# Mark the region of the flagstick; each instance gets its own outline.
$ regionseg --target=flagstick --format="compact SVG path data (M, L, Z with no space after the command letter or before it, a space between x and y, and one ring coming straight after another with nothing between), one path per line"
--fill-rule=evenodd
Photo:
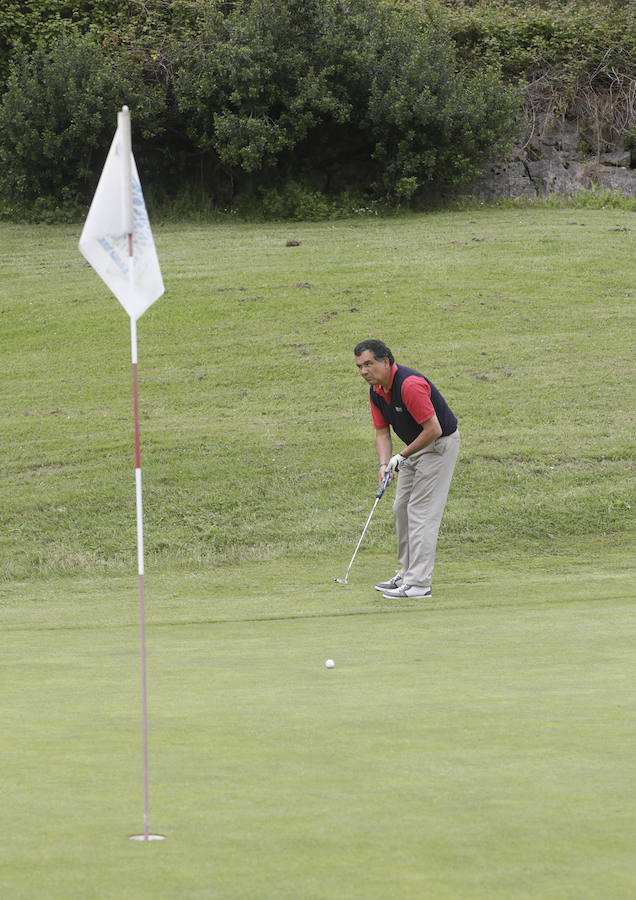
M144 585L144 550L143 527L142 482L140 454L140 442L138 382L137 333L135 316L131 315L131 338L135 447L136 508L139 588L139 604L141 664L142 722L143 746L143 781L144 827L143 835L134 836L135 839L152 840L163 840L163 836L149 833L148 742L147 688L146 667L146 639ZM133 295L134 281L133 235L129 234L129 261L131 296Z
M143 757L144 835L130 835L132 840L146 841L163 840L163 835L149 834L148 791L148 748L144 587L144 565L139 423L136 322L139 316L165 291L132 151L129 107L124 106L117 116L118 126L79 241L79 250L112 291L130 316L135 430L135 457L139 590L139 610L141 629L141 654ZM142 263L136 283L134 268L134 251ZM135 202L133 211L133 173L135 177ZM135 233L141 236L141 241L134 241Z
M142 714L143 748L143 783L144 805L144 840L149 840L149 801L148 778L148 742L147 707L146 650L144 589L144 565L142 495L142 482L140 458L140 442L138 388L137 346L136 321L131 315L131 338L135 439L135 465L138 561L141 664Z
M144 841L149 840L148 747L147 716L146 642L145 633L144 571L142 493L138 391L137 331L135 313L130 313L135 441L136 508L138 561L141 666L143 758ZM128 246L128 261L130 301L134 310L135 292L134 263L134 219L132 193L132 153L130 115L128 108L124 106L117 118L122 133L123 157L123 190L122 205L123 217Z

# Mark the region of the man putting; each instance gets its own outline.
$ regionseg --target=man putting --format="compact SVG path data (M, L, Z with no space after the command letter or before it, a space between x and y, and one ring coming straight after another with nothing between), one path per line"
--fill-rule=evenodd
M387 472L399 473L393 510L397 534L399 568L394 578L374 585L388 599L421 599L431 597L432 574L438 534L459 449L460 441L456 417L436 387L424 376L416 371L396 363L390 350L382 341L371 339L360 342L353 351L360 374L370 386L370 396L373 424L376 430L375 445L379 462L379 482L383 481ZM391 428L406 445L401 452L393 455Z

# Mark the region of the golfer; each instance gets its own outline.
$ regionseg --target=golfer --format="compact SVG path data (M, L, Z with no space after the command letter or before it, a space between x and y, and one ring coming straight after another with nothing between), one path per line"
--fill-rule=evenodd
M438 534L459 449L460 441L456 417L438 390L425 376L414 370L395 363L391 350L380 340L370 339L357 344L354 351L357 366L361 376L370 386L370 400L379 465L379 482L383 481L387 472L399 473L394 504L394 518L397 532L399 568L394 578L374 585L388 599L421 599L431 597L433 568ZM391 430L406 444L401 452L394 455Z

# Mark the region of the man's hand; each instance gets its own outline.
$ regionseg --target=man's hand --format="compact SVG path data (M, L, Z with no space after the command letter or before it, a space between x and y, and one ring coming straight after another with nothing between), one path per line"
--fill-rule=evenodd
M397 454L392 456L387 464L386 471L389 471L393 473L398 471L400 467L407 459L401 454Z

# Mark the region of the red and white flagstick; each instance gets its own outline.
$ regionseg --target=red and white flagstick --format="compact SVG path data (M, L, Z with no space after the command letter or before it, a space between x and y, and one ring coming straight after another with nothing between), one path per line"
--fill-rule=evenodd
M144 561L142 499L142 482L140 456L137 351L136 320L131 316L131 335L135 438L135 466L138 558L140 634L141 651L142 726L143 734L143 783L144 805L144 840L149 840L149 801L148 778L148 735L147 710L146 653L144 586ZM132 268L132 252L129 260Z
M145 612L144 595L144 563L141 466L140 459L140 441L138 387L137 341L136 315L130 314L134 415L137 536L139 587L139 605L140 627L143 753L144 840L150 840L149 827L148 752ZM118 125L121 130L123 159L123 206L125 231L128 237L129 271L131 304L134 311L134 227L132 193L132 151L130 117L128 108L124 106L118 117Z

